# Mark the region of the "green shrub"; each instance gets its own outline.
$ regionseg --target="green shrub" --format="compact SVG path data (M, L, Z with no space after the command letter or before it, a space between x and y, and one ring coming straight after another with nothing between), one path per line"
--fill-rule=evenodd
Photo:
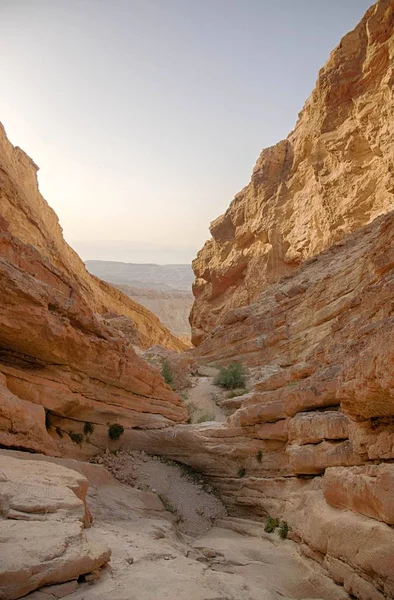
M226 367L222 367L214 380L214 384L229 390L239 388L245 388L246 378L245 369L241 363L232 363Z
M286 539L288 535L289 529L288 525L286 521L282 521L279 528L279 535L282 539Z
M93 424L89 422L85 422L84 429L84 434L87 435L92 434L94 430L94 428Z
M264 529L266 531L264 532L271 533L275 531L275 530L279 525L279 521L277 518L273 518L270 516L269 515Z
M72 432L68 432L68 434L70 438L75 444L80 445L82 444L83 440L83 436L81 433L77 433L70 431Z
M238 477L242 478L245 477L246 473L246 469L242 467L242 468L239 469L238 473Z
M111 440L118 440L123 433L124 431L124 427L120 424L114 423L109 426L108 430L108 434Z
M166 383L171 386L174 382L174 378L173 373L167 361L163 360L162 364L161 373Z
M256 454L256 458L259 463L263 462L262 461L263 454L262 450L258 450Z

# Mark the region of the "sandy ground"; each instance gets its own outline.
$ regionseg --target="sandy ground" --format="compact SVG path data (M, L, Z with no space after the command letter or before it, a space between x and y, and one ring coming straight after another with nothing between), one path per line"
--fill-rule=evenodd
M213 376L198 376L192 378L191 387L186 390L185 398L185 402L188 407L191 423L197 423L209 421L216 421L221 422L225 421L227 417L218 403L225 398L225 392L221 389L213 384Z
M203 533L210 529L217 519L225 517L227 513L221 501L212 493L213 489L210 485L206 484L200 475L188 467L157 457L151 457L143 452L131 451L123 451L115 454L108 452L104 455L96 458L95 462L102 464L120 481L128 484L142 491L150 491L158 495L163 504L164 508L174 515L179 531L185 534L195 536Z
M220 504L210 504L209 493L198 479L187 479L179 468L170 463L155 460L140 453L116 456L114 461L103 458L119 479L130 479L130 483L119 482L105 467L64 459L49 460L80 471L89 479L88 504L94 518L92 527L84 531L90 539L106 544L112 551L111 562L101 572L101 578L87 582L81 581L76 591L67 596L68 600L314 600L348 600L347 593L324 575L317 564L300 556L297 545L289 540L281 540L277 534L266 534L262 524L251 521L223 516ZM198 508L217 511L214 525L207 530L206 523L191 518L191 524L200 528L200 533L191 536L181 532L178 516L166 510L158 495L149 491L154 479L156 486L188 483L181 493L177 492L172 498L179 511L193 511L198 515ZM42 589L25 597L31 600L57 600ZM29 459L48 460L42 455L28 455ZM186 500L181 497L185 494L190 497ZM26 453L12 452L19 456Z

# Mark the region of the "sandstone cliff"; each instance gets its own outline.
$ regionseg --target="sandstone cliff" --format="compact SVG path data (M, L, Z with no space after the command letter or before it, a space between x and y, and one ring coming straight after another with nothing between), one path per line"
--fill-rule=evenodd
M59 270L63 271L79 290L80 294L89 305L93 312L100 314L113 313L128 317L135 332L134 340L135 344L145 349L158 343L174 350L185 350L185 345L167 330L153 314L105 282L88 273L84 264L79 257L65 241L56 215L39 192L36 173L38 168L30 158L18 147L13 147L7 138L4 129L0 123L0 214L8 223L9 231L24 243L32 245Z
M300 114L294 131L284 140L262 152L255 166L250 183L237 194L226 213L211 224L212 237L199 253L193 264L196 279L193 287L195 302L190 316L193 342L198 345L228 309L249 304L257 299L263 289L293 271L305 259L321 251L394 207L394 101L393 94L394 72L394 6L392 0L381 0L371 7L356 28L344 37L320 72L315 88Z
M228 312L222 324L191 354L203 364L240 360L248 364L256 381L249 393L238 398L238 408L225 424L209 423L199 426L182 425L166 431L138 432L127 442L135 448L146 448L188 463L210 475L230 510L237 515L280 518L288 522L292 538L298 541L302 552L317 562L354 597L364 600L381 600L394 597L394 374L394 352L391 341L394 337L394 214L390 212L306 262L296 271L265 290L257 303Z
M0 192L1 204L0 229L0 445L55 455L80 454L82 445L95 430L96 450L112 446L108 428L112 423L125 427L161 427L187 420L187 413L181 401L164 382L157 369L153 369L136 355L132 345L151 345L154 340L179 349L183 345L164 328L156 317L112 287L87 273L80 259L63 240L57 218L38 192L35 165L21 150L12 147L1 129L0 166ZM99 315L105 310L112 310L109 314Z

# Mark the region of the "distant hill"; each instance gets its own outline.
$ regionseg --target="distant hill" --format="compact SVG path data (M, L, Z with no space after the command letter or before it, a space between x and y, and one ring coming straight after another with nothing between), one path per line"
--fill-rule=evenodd
M173 289L190 291L194 277L191 266L187 264L169 265L145 264L117 262L113 261L88 260L85 263L89 272L106 281L113 284L123 284L138 288L146 288L160 290L164 291Z
M140 264L109 261L100 261L90 260L85 263L88 270L92 273L116 287L129 297L148 308L177 336L190 338L190 327L188 319L193 301L191 287L193 280L193 272L190 266L185 264L175 265Z

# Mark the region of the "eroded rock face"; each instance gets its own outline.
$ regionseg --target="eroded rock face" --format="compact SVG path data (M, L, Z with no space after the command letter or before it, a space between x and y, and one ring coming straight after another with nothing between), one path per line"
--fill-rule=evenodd
M111 552L104 546L90 540L83 527L90 525L91 517L86 505L86 495L88 483L85 477L65 467L45 462L19 460L13 457L0 455L0 599L5 600L13 600L43 586L76 580L80 575L89 573L99 568L108 562Z
M128 433L128 445L167 455L204 471L219 489L229 510L236 515L270 516L288 521L291 536L300 542L303 552L315 560L352 595L363 600L390 598L394 596L394 539L392 498L394 490L392 467L394 456L394 353L390 341L394 335L394 263L392 252L394 245L394 216L394 212L382 216L301 266L291 275L266 289L255 304L228 312L226 319L192 354L197 362L223 364L239 360L249 365L255 382L251 390L240 398L241 405L224 424L184 425L163 431Z
M0 310L0 370L2 374L0 402L0 444L51 454L92 454L92 448L85 451L83 442L89 442L89 436L95 431L95 444L104 449L112 443L108 435L108 425L118 423L125 427L160 427L187 420L187 413L182 402L164 382L160 374L137 356L127 335L94 313L81 294L76 282L42 256L37 249L24 243L10 233L5 219L0 219L0 284L2 292ZM53 437L46 433L45 426Z
M43 258L50 262L70 280L94 313L113 313L128 317L134 330L134 343L141 348L147 348L155 344L160 344L173 350L183 350L187 347L165 327L161 323L158 318L145 308L129 298L120 291L98 278L88 273L83 262L64 240L57 216L40 194L36 174L39 168L20 148L12 146L6 136L3 126L0 123L0 214L8 223L9 232L25 244L29 244L35 247Z
M391 0L381 0L370 8L358 26L344 37L320 72L315 88L300 114L294 131L284 140L262 152L255 166L250 183L236 196L226 213L211 224L212 237L199 253L193 264L196 279L193 288L195 300L191 315L192 339L197 346L220 322L225 324L225 315L229 310L255 302L264 288L291 273L306 259L325 249L394 207L394 104L393 93L394 71L394 7ZM297 295L307 283L302 283L290 293Z

